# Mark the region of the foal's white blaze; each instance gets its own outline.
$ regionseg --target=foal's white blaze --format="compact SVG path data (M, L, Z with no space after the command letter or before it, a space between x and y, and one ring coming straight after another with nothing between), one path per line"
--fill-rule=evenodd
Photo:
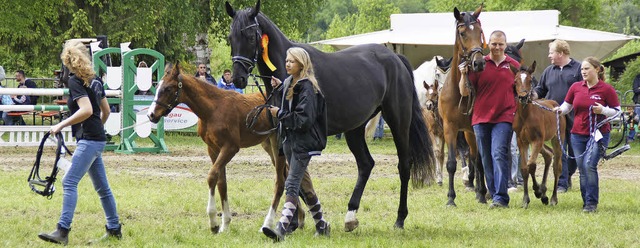
M217 212L215 198L212 192L210 191L208 204L207 207L207 214L209 215L210 221L210 226L211 228L215 228L219 226L216 220L217 215L216 217Z
M522 73L520 74L521 80L521 82L525 82L526 77L527 77L526 73Z
M351 210L347 212L345 219L345 223L347 223L357 221L356 214L356 210Z
M160 80L157 85L156 88L156 93L153 101L149 107L147 114L147 118L148 117L153 113L155 112L156 102L158 98L159 92L160 87L162 86L163 80Z
M270 227L270 229L273 225L273 221L275 218L276 214L276 210L272 207L270 207L268 212L263 223L262 227ZM258 231L261 232L262 232L262 228Z

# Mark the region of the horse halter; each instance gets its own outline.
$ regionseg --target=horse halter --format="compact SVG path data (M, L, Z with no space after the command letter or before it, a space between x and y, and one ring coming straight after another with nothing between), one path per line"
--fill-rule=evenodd
M520 96L517 91L516 94L516 95L520 103L524 104L531 103L532 103L532 97L533 99L532 93L533 95L533 89L529 89L528 91L524 90L520 92L526 93L526 96ZM521 81L519 81L523 84L526 77L526 75L525 73L521 71L518 76L520 76ZM516 86L515 81L517 81L517 79L514 79L514 87Z
M236 55L232 56L232 60L233 64L238 63L246 70L249 75L253 75L251 73L257 62L259 51L260 44L261 40L261 36L262 36L258 21L257 22L257 17L254 17L254 19L255 23L247 26L241 29L240 34L243 31L253 27L256 27L256 43L254 55L253 59L248 58L240 55Z
M166 109L168 111L164 114L166 115L170 113L179 103L178 100L183 86L182 79L183 79L182 75L178 75L178 82L177 86L178 88L175 94L175 96L172 102L168 104L158 101L157 99L153 101L153 102L162 107Z
M49 137L51 133L47 132L43 136L37 152L36 159L33 166L31 171L27 180L32 191L49 199L51 199L55 191L55 187L54 184L57 179L56 178L59 171L58 163L61 158L61 155L68 154L72 156L72 154L64 144L64 136L60 133L56 133L57 144L56 153L54 164L51 174L43 179L39 176L40 168L41 158L43 154L43 148L46 141ZM42 187L42 190L38 189Z
M486 40L484 36L484 32L482 31L481 30L481 35L482 47L477 47L473 48L469 51L468 52L466 47L461 45L460 47L462 48L463 55L462 57L463 61L468 61L472 62L468 64L467 67L471 67L474 66L475 61L471 60L471 58L475 56L478 53L484 55L483 50L484 47L486 47ZM474 20L476 21L471 21L467 24L466 22L458 22L457 20L456 27L466 26L468 26L472 29L473 29L473 25L477 23L477 24L481 26L481 23L479 19ZM460 32L456 30L457 36L458 36L458 40L462 40L462 36Z

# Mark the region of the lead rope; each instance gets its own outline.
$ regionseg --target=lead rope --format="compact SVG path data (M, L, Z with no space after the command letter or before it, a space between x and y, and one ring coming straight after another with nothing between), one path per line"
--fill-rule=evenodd
M275 88L268 97L265 94L262 90L256 78L256 77L270 79L271 77L264 76L252 74L250 74L253 78L253 80L265 100L265 103L257 106L248 113L245 120L245 124L247 129L251 130L254 134L261 135L267 135L275 131L278 127L278 123L275 122L272 114L270 110L265 111L270 124L272 128L264 131L258 131L254 129L254 126L257 122L258 118L263 111L273 105L268 103L274 94Z
M585 151L581 154L577 156L570 156L566 150L563 142L560 137L560 113L556 112L549 108L541 104L536 101L532 101L533 104L543 109L548 111L555 112L556 116L557 134L557 138L561 146L563 155L570 159L577 159L582 157L589 151L593 148L593 144L597 143L594 138L594 134L600 127L614 119L619 117L622 111L618 111L615 115L606 118L600 122L597 122L597 116L592 115L592 106L589 107L589 117L588 115L589 122L590 138L587 143ZM615 150L610 154L607 155L606 152L607 147L599 147L603 150L602 153L603 154L602 158L609 160L617 156L630 149L630 146L627 141L625 145ZM589 163L589 159L592 157L588 157L587 163ZM570 138L565 136L565 143L567 138ZM624 132L623 137L624 139Z

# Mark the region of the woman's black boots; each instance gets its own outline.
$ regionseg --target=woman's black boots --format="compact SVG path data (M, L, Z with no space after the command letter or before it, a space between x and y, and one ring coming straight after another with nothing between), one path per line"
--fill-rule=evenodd
M41 233L37 236L41 239L50 242L60 244L67 245L68 241L68 235L70 231L70 229L68 229L61 227L59 223L56 230L51 233Z
M119 227L114 229L110 229L105 225L106 232L101 238L94 240L89 241L88 244L93 244L109 240L110 239L115 239L120 240L122 237L121 229L122 225L119 225Z

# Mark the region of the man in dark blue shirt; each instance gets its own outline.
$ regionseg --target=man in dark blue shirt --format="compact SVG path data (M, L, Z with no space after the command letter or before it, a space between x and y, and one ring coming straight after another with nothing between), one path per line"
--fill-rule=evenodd
M198 66L196 74L194 76L198 78L202 79L214 85L215 87L216 83L216 82L214 78L208 73L207 72L207 68L205 64L203 63L199 63Z
M36 83L31 80L26 78L25 73L23 70L17 70L15 76L17 82L19 82L19 88L23 86L25 86L28 88L37 88ZM37 105L37 103L39 96L38 96L33 95L29 97L29 102L30 104Z
M570 86L574 83L582 80L581 69L581 64L570 57L570 48L568 43L563 40L555 40L549 44L549 57L551 64L543 71L538 85L534 91L534 99L539 98L543 98L550 99L562 104ZM563 152L562 161L562 173L559 180L558 187L558 193L565 193L571 186L571 176L575 173L577 166L575 159L568 159ZM568 138L570 135L570 131L573 126L573 112L566 115L567 122L566 127L566 136L564 150L572 157L574 157L573 150Z

